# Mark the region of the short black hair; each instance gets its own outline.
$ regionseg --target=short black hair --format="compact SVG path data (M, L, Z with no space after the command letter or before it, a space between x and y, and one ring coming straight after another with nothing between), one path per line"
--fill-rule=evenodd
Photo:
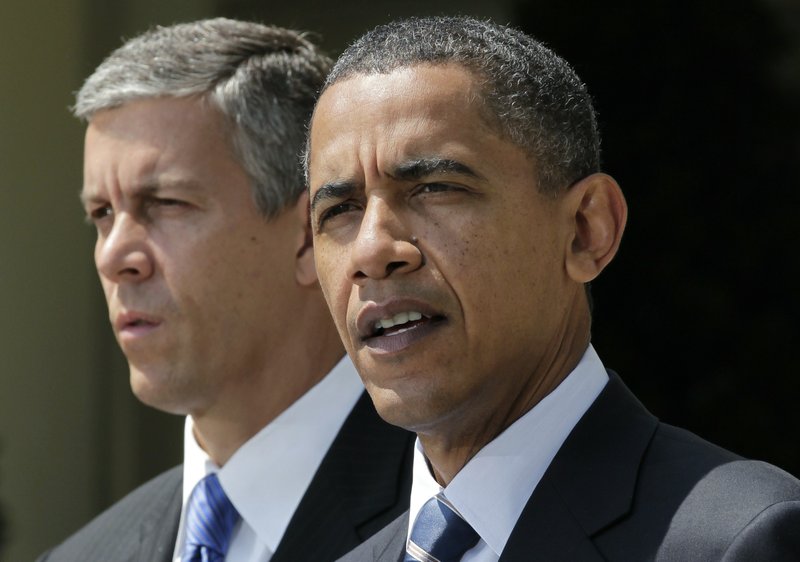
M384 74L400 68L423 64L459 64L474 74L482 90L482 100L502 134L512 142L523 148L533 157L538 169L539 188L546 193L555 193L600 169L600 141L595 111L586 87L569 64L538 40L514 28L463 16L440 16L405 19L379 26L359 38L343 52L329 74L323 91L335 83L359 74Z

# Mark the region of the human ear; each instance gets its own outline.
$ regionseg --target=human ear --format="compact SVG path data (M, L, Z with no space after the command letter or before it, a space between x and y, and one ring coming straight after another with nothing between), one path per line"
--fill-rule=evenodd
M614 257L619 247L627 218L627 204L619 186L613 178L605 174L595 173L574 184L565 195L565 201L570 213L573 230L570 244L567 250L566 269L570 278L579 283L587 283L595 279Z
M305 287L310 287L316 284L318 280L314 260L314 256L309 211L309 196L305 190L298 200L294 211L300 219L301 228L297 238L296 269L296 280L299 285Z

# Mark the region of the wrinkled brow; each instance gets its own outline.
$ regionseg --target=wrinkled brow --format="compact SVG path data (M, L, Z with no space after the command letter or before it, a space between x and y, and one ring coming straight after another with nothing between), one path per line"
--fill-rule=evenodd
M451 159L435 157L421 157L405 162L395 167L390 175L395 179L408 181L421 179L430 175L437 174L454 174L470 176L479 179L483 179L479 174L463 163Z

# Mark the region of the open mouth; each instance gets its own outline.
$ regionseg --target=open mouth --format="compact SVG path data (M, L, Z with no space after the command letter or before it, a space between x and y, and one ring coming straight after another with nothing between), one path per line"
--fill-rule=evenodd
M445 317L440 315L429 316L418 311L404 311L389 317L379 319L373 322L371 329L364 339L370 346L385 347L383 342L393 348L395 344L388 344L388 340L397 338L395 343L402 347L425 336L439 324L445 321Z

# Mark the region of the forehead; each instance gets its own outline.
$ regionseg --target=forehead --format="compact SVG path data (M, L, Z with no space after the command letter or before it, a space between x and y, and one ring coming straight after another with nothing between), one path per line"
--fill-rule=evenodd
M380 167L409 157L434 155L453 150L468 151L481 149L486 140L497 140L500 134L487 117L478 82L473 74L463 67L455 64L426 65L401 68L386 74L355 75L336 83L327 89L319 100L311 127L309 165L310 174L341 174L343 166L354 157L363 164Z
M164 152L191 153L219 150L225 150L229 144L229 127L221 112L208 99L199 97L156 97L130 101L120 106L98 111L91 118L86 134L86 150L139 148L147 147Z
M463 104L478 94L478 85L472 72L461 65L453 63L436 64L422 63L409 66L401 66L387 73L354 74L331 85L321 97L319 106L323 106L325 111L335 114L339 111L350 111L352 102L371 105L382 104L394 109L404 109L412 107L421 112L429 112L444 109L455 102ZM418 105L418 101L425 101L425 105Z
M198 98L150 98L130 102L118 107L99 111L93 115L86 132L84 151L84 192L100 189L110 183L139 183L178 176L183 179L236 172L240 166L229 148L227 125L219 112L208 101Z

